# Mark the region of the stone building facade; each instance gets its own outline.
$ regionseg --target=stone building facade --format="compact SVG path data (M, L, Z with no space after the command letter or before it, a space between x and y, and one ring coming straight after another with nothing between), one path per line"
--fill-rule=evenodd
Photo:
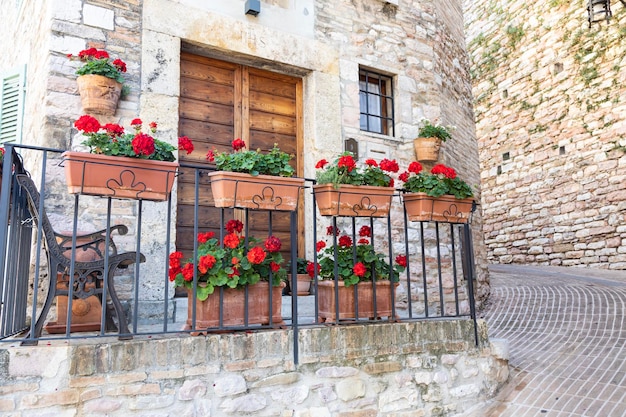
M587 2L583 0L540 2L478 0L466 2L466 22L474 88L477 133L481 163L482 201L485 237L489 262L591 267L621 270L626 269L626 70L626 11L623 2L612 1L612 20L587 24Z
M78 148L82 138L71 125L82 113L75 80L78 63L66 57L88 47L104 48L127 63L126 78L130 93L121 99L116 115L100 120L127 126L134 117L158 121L160 139L175 141L179 131L181 90L181 51L301 78L303 110L301 119L303 176L313 179L315 162L322 158L331 159L342 150L346 139L358 141L360 159L393 157L405 168L414 158L412 141L416 136L420 119L425 118L456 126L453 140L444 144L440 161L456 168L460 176L476 187L480 199L478 161L474 130L467 57L464 48L462 5L456 0L399 2L383 0L339 1L285 0L261 1L261 12L256 16L244 14L244 0L220 3L191 0L139 0L127 2L72 0L64 2L46 2L43 7L32 1L23 1L2 9L3 17L15 39L0 46L0 69L10 68L18 64L26 64L27 78L23 142L60 149ZM394 101L394 133L385 135L360 131L359 96L359 71L362 67L392 78ZM143 219L142 252L149 258L145 265L147 279L142 281L145 301L163 299L163 285L158 261L165 249L161 238L164 234L162 206L148 205ZM480 214L476 212L472 226L476 257L478 299L484 299L489 293ZM51 187L60 191L47 211L60 214L54 220L63 224L63 213L68 204L62 172L59 168L47 177ZM134 206L117 200L113 211L127 220L136 215ZM98 209L90 206L86 218L98 223ZM405 226L394 223L394 236L403 236ZM417 236L419 228L411 226L410 236ZM445 271L444 280L451 282L451 271ZM130 246L135 238L132 232L126 237ZM395 218L402 218L398 203ZM9 44L28 45L23 48L14 48ZM311 232L311 222L306 223L307 234Z

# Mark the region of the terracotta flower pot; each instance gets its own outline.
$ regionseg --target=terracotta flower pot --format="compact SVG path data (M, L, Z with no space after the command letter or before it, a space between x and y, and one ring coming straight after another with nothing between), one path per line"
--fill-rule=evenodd
M375 285L376 287L376 308L374 308L374 294L372 282L360 282L356 284L358 301L358 317L357 316L355 297L355 286L346 287L343 281L338 281L339 303L336 305L335 292L335 282L331 280L318 281L318 296L319 318L321 322L333 321L337 321L336 306L339 305L339 320L353 320L360 318L374 319L381 317L392 317L391 291L393 287L394 294L398 283L393 284L389 281L377 281Z
M279 327L284 325L282 314L282 291L285 285L282 281L281 285L272 287L272 304L270 313L269 298L269 282L262 281L248 287L248 300L247 304L248 312L247 325L269 325L271 316L273 326ZM183 330L193 330L193 303L196 302L196 314L195 329L200 330L220 327L220 291L217 287L213 293L204 301L194 300L192 291L188 289L188 318ZM245 307L245 290L224 287L222 326L242 326L246 324ZM204 332L191 332L195 336Z
M388 215L391 204L391 200L395 191L393 187L365 186L359 186L342 184L336 189L333 184L321 184L313 186L313 191L320 214L327 216L375 217L384 217Z
M312 279L308 274L297 274L297 295L301 296L305 296L310 294L310 290ZM290 290L289 295L293 289L292 280L292 275L288 273L289 288Z
M126 157L119 157L88 153L67 151L63 153L66 178L69 193L74 193L105 196L124 199L139 199L155 201L167 200L172 188L179 163L171 162L157 161Z
M409 221L435 221L455 223L467 223L472 210L473 202L473 198L458 199L451 195L444 195L436 198L431 197L424 193L407 193L402 196Z
M88 74L77 77L78 89L81 97L81 101L84 112L91 114L114 115L115 113L122 89L122 84L113 79L100 75Z
M274 210L295 211L298 205L300 189L304 187L304 179L265 175L253 176L249 174L223 171L209 172L215 207L260 209L265 210Z
M439 151L441 147L442 140L436 137L421 137L414 139L414 148L417 161L422 161L433 162L438 160L439 156Z

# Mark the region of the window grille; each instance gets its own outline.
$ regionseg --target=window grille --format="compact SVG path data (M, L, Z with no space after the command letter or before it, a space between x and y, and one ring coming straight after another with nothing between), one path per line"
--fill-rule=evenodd
M393 98L392 77L361 69L359 73L360 84L360 129L364 131L394 136L394 125Z

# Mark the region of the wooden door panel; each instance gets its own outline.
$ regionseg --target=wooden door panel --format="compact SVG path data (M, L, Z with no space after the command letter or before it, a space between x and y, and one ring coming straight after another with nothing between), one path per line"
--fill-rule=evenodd
M293 117L288 117L264 112L250 111L250 119L249 124L250 130L258 130L277 133L291 136L295 138L296 130Z
M190 119L226 125L232 125L234 118L234 109L230 106L189 98L181 97L179 105L179 113L181 118L186 119Z
M269 94L257 92L250 92L250 109L284 116L288 116L294 118L296 114L295 107L296 100L292 98L287 98Z
M295 99L297 95L295 90L293 87L295 78L272 73L262 72L260 70L250 69L249 73L250 87L250 91L263 92L270 95Z
M284 135L272 132L266 132L258 130L250 131L250 142L256 144L256 148L268 151L273 148L274 144L280 144L280 149L289 154L295 156L297 151L296 141L296 137L292 135ZM292 164L297 163L296 158L292 159Z
M181 94L179 106L179 135L186 135L194 141L195 151L189 155L179 153L180 161L210 168L214 166L205 160L206 151L230 152L230 142L239 137L247 141L249 149L269 150L276 144L284 151L297 157L299 153L302 128L298 126L301 102L301 79L182 52L181 57ZM181 167L178 184L177 227L176 248L189 256L195 239L193 235L195 191L195 169ZM200 231L219 231L221 210L214 207L208 177L204 169L199 179L198 226ZM289 213L273 212L272 217L272 234L280 238L283 245L281 251L287 257L291 245ZM249 210L248 215L248 228L250 235L264 240L268 235L268 212ZM225 221L234 218L243 219L243 210L225 210ZM298 160L292 163L298 170Z
M215 146L230 142L234 137L234 128L232 124L226 125L213 123L190 119L181 119L179 128L181 135L185 135L193 139L194 146L199 143L215 145Z
M186 79L181 79L181 96L183 97L206 101L219 104L227 105L232 107L234 102L234 87L230 85L208 84L206 80Z

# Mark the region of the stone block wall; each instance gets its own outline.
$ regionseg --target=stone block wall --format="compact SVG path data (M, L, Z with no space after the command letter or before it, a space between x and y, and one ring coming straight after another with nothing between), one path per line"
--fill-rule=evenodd
M473 323L469 320L436 321L358 326L308 328L300 330L299 365L293 362L293 334L289 331L273 331L159 339L146 339L123 342L84 341L71 346L57 344L34 347L0 347L0 413L7 417L19 417L31 415L80 416L106 415L111 417L140 415L221 416L342 417L421 417L454 416L491 397L508 378L508 356L506 344L499 341L488 342L484 321L479 324L479 346L475 345Z
M480 181L472 114L468 61L464 46L461 0L389 2L384 0L296 1L278 0L262 1L262 13L256 18L244 14L244 0L232 1L223 6L196 0L138 0L123 2L115 0L73 0L62 2L50 2L39 31L35 29L37 22L28 21L36 34L50 40L38 51L33 47L30 59L35 61L36 51L50 63L35 77L41 85L40 98L29 103L28 123L40 129L35 143L62 149L78 148L82 138L71 125L82 113L75 81L75 71L79 64L65 57L87 47L104 48L127 63L126 78L130 93L122 99L114 116L99 118L102 123L119 123L125 126L135 117L159 123L158 139L174 141L178 130L179 60L182 45L192 45L200 53L302 77L304 86L304 155L305 177L315 177L315 162L322 158L332 158L341 150L345 139L352 138L359 140L361 158L396 158L404 168L414 159L413 144L420 120L425 117L458 126L453 141L445 145L440 161L455 167L470 184L478 185ZM392 137L361 132L359 128L358 66L392 75L394 80L396 135ZM149 259L142 266L140 296L143 304L158 302L164 295L162 261L169 248L165 248L164 205L148 203L143 206L142 251ZM47 209L60 229L68 230L68 211L72 206L72 198L66 193L62 169L53 162L49 168ZM136 207L133 203L116 201L111 218L130 227L130 234L115 241L122 250L133 250L136 236ZM477 299L482 301L490 293L480 230L481 220L478 212L474 217L477 275ZM104 206L89 198L81 198L81 229L98 229L102 227ZM26 44L31 41L27 32L15 38L15 44ZM404 223L394 223L394 236L404 236ZM34 0L23 0L25 11L37 6ZM410 236L419 234L419 224L410 224ZM131 279L127 276L124 292L132 292ZM422 270L415 265L414 278L419 279ZM313 235L310 222L305 226L308 236ZM20 19L26 21L31 14L22 12ZM419 247L411 245L410 253L418 253ZM395 253L405 252L399 243ZM430 265L437 265L433 257L429 257ZM393 217L402 218L399 208Z
M613 19L587 25L587 1L526 2L519 0L497 1L465 1L469 51L472 61L477 133L481 164L482 202L485 238L489 262L590 267L621 270L626 270L626 82L626 10L622 2L612 1Z

